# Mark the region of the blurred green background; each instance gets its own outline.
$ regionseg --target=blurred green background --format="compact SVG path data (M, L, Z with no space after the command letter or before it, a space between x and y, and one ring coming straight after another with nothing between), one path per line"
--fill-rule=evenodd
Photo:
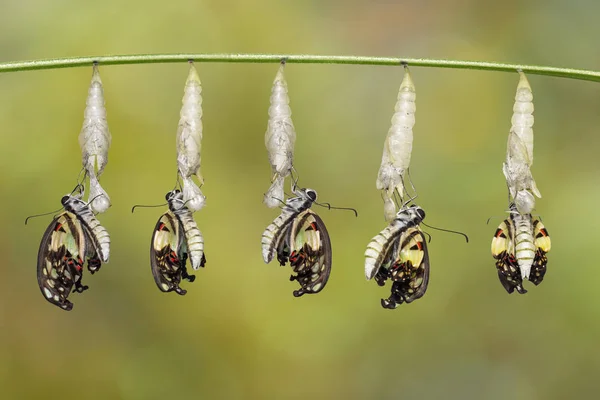
M148 252L152 230L163 209L142 209L131 215L132 204L159 204L175 183L175 134L188 66L184 64L101 66L113 145L102 181L112 200L113 207L99 218L112 235L111 260L97 276L84 276L91 289L83 295L73 294L74 311L64 312L45 301L37 286L35 274L38 245L51 216L23 223L25 216L57 209L62 195L72 190L81 167L78 141L91 67L0 74L0 192L2 200L0 320L0 390L2 398L123 399L213 398L218 399L535 399L598 398L600 365L598 308L600 276L596 256L599 216L600 86L596 83L530 75L535 105L535 177L543 196L536 205L553 240L545 282L525 295L508 295L499 283L490 251L491 238L507 207L505 182L501 171L518 74L422 68L411 68L418 95L412 173L429 224L469 233L469 245L457 236L431 230L431 282L423 299L390 312L378 304L390 292L364 280L363 255L367 242L385 226L375 179L403 70L393 67L289 64L286 71L297 134L296 163L303 185L317 189L321 201L359 209L359 219L344 211L316 210L326 222L333 244L333 270L327 288L318 295L293 299L288 269L262 263L260 234L277 214L260 203L271 176L264 143L269 95L277 64L196 64L203 82L204 113L203 172L208 205L195 216L205 238L208 262L185 297L158 292L151 275ZM314 1L105 1L97 2L4 0L0 6L0 61L90 55L173 52L236 52L395 56L482 60L600 69L598 1Z

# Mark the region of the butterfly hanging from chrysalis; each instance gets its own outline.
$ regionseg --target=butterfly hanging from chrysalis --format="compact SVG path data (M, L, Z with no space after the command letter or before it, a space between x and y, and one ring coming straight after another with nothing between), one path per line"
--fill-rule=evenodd
M384 201L384 214L387 221L392 220L396 213L396 207L393 198L395 192L399 194L401 202L405 195L405 185L404 180L410 164L413 140L413 129L415 122L416 102L416 92L409 69L405 66L404 78L401 83L390 127L385 140L381 164L377 178L376 185L377 189L382 190Z
M262 253L265 263L270 263L276 254L281 266L289 264L295 274L290 275L290 281L297 281L301 288L292 292L295 297L320 292L326 285L330 275L332 260L331 242L325 225L320 217L310 209L317 199L317 192L311 189L297 187L295 180L291 185L294 196L284 201L284 179L292 174L296 133L291 118L287 85L284 75L285 61L282 61L273 84L270 100L268 127L265 136L265 143L272 172L271 185L262 201L271 208L283 205L280 215L267 227L262 236Z
M289 105L290 100L288 95L287 84L284 74L285 62L282 62L279 68L273 83L270 99L270 106L268 112L269 116L268 125L265 135L265 143L267 150L272 173L271 180L271 186L265 194L263 201L269 208L277 207L283 203L284 195L284 181L286 177L290 175L293 167L294 149L296 135L293 123L291 117L291 109Z
M365 252L365 275L367 280L375 279L379 286L384 286L388 279L392 282L390 298L380 300L383 308L392 309L403 303L409 303L422 297L427 290L430 270L428 250L420 224L425 216L424 209L415 205L407 205L416 195L404 203L404 197L407 196L405 181L410 164L413 140L413 128L415 123L416 99L416 91L408 67L404 66L405 71L396 102L390 128L385 139L382 159L376 183L377 189L382 190L385 220L389 221L388 225L370 241ZM395 201L402 202L397 212Z
M202 110L201 83L194 64L190 61L190 67L188 77L185 84L176 140L178 174L182 181L181 190L177 189L168 192L166 196L169 210L160 217L153 232L150 249L151 269L157 287L164 292L173 291L183 296L188 292L180 287L180 282L184 279L193 282L196 276L188 274L186 264L188 257L194 271L205 266L206 261L203 236L194 219L193 213L205 206L205 197L193 179L195 175L202 186L203 180L200 172L201 160L202 120Z
M94 63L92 78L88 92L84 114L84 120L81 131L79 135L79 142L82 153L82 163L87 175L89 178L89 195L88 200L93 211L97 213L104 213L110 206L110 198L99 182L99 178L103 171L108 161L108 152L111 142L111 135L108 126L103 91L103 87L99 72L98 65Z
M516 93L507 147L507 153L503 168L509 193L509 217L503 221L497 229L492 240L491 250L496 262L497 271L500 282L508 293L513 293L515 289L521 294L528 292L523 286L523 280L528 280L537 285L541 283L546 273L547 258L546 254L550 251L551 241L547 231L539 218L534 218L531 214L535 206L535 196L541 197L530 169L533 163L533 97L530 85L524 73L519 71L520 77Z
M45 299L56 306L68 311L73 308L73 303L68 300L70 293L75 292L81 293L89 288L82 284L83 268L86 263L89 271L92 275L99 270L102 263L108 262L110 249L110 238L106 230L95 217L88 203L81 200L83 193L83 188L78 184L77 193L65 195L60 202L66 210L54 218L43 235L38 254L37 271L38 284Z

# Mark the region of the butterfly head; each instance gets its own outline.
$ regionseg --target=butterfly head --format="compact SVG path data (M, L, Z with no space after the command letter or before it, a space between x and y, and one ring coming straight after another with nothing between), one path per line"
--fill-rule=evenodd
M304 194L310 201L315 202L317 199L317 192L311 189L304 189Z
M180 190L176 189L172 191L171 191L166 194L165 198L168 202L169 208L172 211L178 210L182 208L184 204L183 200L183 196Z
M420 224L420 221L424 220L425 216L425 211L420 207L416 205L413 205L409 207L409 209L413 214L415 219L419 221Z

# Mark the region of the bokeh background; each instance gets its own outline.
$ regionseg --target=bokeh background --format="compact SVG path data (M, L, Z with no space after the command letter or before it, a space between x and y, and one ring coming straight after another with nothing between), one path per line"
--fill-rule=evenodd
M364 280L363 253L367 242L385 226L375 179L403 70L397 67L288 64L286 71L297 134L296 163L303 185L316 189L322 201L358 209L359 219L347 212L316 209L327 224L333 243L333 270L327 288L318 295L293 299L288 269L262 263L260 233L277 214L260 203L271 176L264 143L269 93L277 64L197 64L203 84L204 110L203 172L208 205L195 216L204 234L208 263L184 297L158 292L150 273L148 249L153 228L163 209L142 209L131 215L132 204L160 204L175 179L175 134L188 66L183 64L101 66L113 145L102 182L112 199L112 208L99 218L112 235L111 260L98 275L84 277L91 290L72 296L74 311L65 312L44 301L35 281L38 246L51 215L24 225L25 216L58 209L61 196L72 190L81 167L78 137L92 68L81 68L0 74L0 196L2 200L0 240L0 391L4 399L60 398L65 399L430 399L536 399L597 398L600 388L598 228L599 220L600 86L596 83L530 75L535 105L535 161L533 172L543 196L536 205L554 241L545 281L525 295L507 295L498 281L490 251L490 240L507 207L505 182L501 171L518 74L412 67L418 97L411 173L429 224L466 232L472 240L467 244L458 236L430 230L431 281L426 296L394 311L383 310L378 302L390 292ZM76 56L139 53L212 52L291 53L420 57L496 61L600 69L598 1L326 1L105 1L100 2L4 0L0 6L0 61Z

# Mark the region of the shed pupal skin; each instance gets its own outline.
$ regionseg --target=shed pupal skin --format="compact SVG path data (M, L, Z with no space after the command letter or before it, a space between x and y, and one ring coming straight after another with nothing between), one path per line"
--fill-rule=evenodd
M290 175L293 167L294 154L294 150L296 135L295 129L291 118L292 112L289 104L290 100L288 94L287 84L284 74L285 63L282 63L278 71L273 83L270 99L270 106L268 112L269 116L268 125L265 135L265 145L267 149L272 172L271 185L265 194L263 201L267 207L272 208L276 207L281 204L284 197L284 181L286 177Z
M538 190L530 169L533 164L533 129L534 119L533 114L534 108L532 91L524 72L519 72L520 78L516 92L510 131L507 146L507 154L503 169L510 195L518 211L522 214L530 214L535 206L535 196L541 199L541 194Z
M177 156L178 170L183 182L182 186L183 192L183 198L187 206L192 212L200 210L205 204L205 197L197 184L193 181L192 177L196 175L201 186L204 181L200 171L201 165L201 144L203 133L202 112L202 91L201 82L194 64L190 62L190 67L184 90L177 133Z
M99 182L99 178L108 162L108 151L110 147L112 138L108 127L102 82L100 76L98 67L95 63L93 67L93 72L86 102L86 107L84 111L84 122L79 137L79 142L82 153L82 163L85 170L90 179L90 192L88 200L93 211L97 213L104 213L110 206L110 198Z
M397 210L392 201L393 193L396 189L402 199L404 195L404 177L410 164L413 140L413 129L415 122L416 102L416 91L408 67L405 67L405 74L399 90L394 114L391 120L391 125L385 140L381 163L376 183L377 189L383 190L384 204L384 214L387 220L393 219Z

